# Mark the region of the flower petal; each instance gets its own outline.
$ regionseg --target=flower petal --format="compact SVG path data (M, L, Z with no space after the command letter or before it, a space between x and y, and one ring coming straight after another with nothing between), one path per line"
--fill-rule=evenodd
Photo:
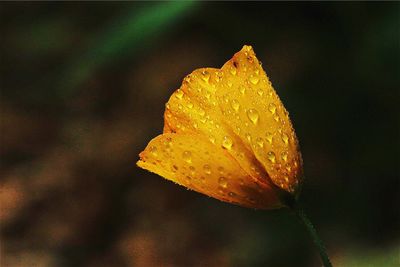
M217 69L209 68L197 69L185 78L180 89L176 90L170 98L166 106L166 110L164 115L165 121L164 133L168 132L183 133L195 133L200 135L211 142L217 148L224 148L250 176L250 179L259 183L272 184L270 178L262 165L258 161L253 152L245 146L239 136L235 134L234 130L225 120L220 106L218 102L217 92L221 89L223 73Z
M180 134L172 133L164 133L151 140L147 147L140 155L140 159L137 164L141 167L164 177L188 188L226 202L234 203L241 206L263 209L267 209L278 208L283 206L279 197L279 189L273 188L269 185L265 183L257 183L243 170L234 158L224 149L215 145L202 135L191 133Z
M249 150L251 150L258 160L266 170L269 176L275 184L286 191L293 193L297 191L300 181L302 173L302 162L297 139L287 112L272 86L272 85L250 46L244 46L242 50L234 55L234 57L223 66L221 70L225 74L217 91L216 91L218 102L222 110L224 121L240 138ZM234 74L229 75L232 69L235 69Z

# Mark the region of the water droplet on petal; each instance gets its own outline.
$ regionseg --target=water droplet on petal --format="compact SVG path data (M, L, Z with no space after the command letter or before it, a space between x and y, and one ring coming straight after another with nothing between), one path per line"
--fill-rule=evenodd
M255 85L258 84L259 80L259 77L256 75L251 75L249 78L250 82Z
M286 170L289 172L291 172L291 168L292 169L290 164L286 164Z
M207 82L208 82L210 77L210 73L206 70L204 70L200 73L202 74L202 79Z
M229 192L228 195L230 197L236 197L236 194L233 192Z
M191 153L190 151L184 151L182 155L182 156L185 162L186 161L187 163L191 163L192 162Z
M273 114L275 114L276 110L276 105L274 103L270 103L268 107L268 110Z
M230 69L230 72L232 75L236 75L237 72L236 67L232 66Z
M258 111L255 109L250 109L247 111L247 115L250 120L253 124L256 124L258 122L259 116Z
M282 133L281 137L283 142L287 145L288 145L289 139L288 135L286 133Z
M233 142L231 138L227 136L224 136L222 143L222 146L227 149L230 150L232 148Z
M205 115L205 111L201 108L198 110L198 114L201 116L204 116Z
M192 102L188 102L187 105L188 108L191 109L193 108L193 103Z
M150 153L154 156L157 156L158 155L157 150L158 149L154 146L151 146L149 149Z
M203 169L205 173L209 175L210 173L211 175L211 167L207 164L203 166Z
M261 137L257 137L259 138L256 138L256 142L258 145L258 146L262 148L264 146L264 142L262 138Z
M189 170L190 170L192 176L196 175L195 174L195 167L193 166L189 166Z
M171 172L176 172L178 169L179 168L175 165L173 165L171 169L173 171Z
M261 89L260 88L257 92L259 96L262 96L264 93L265 92Z
M216 140L215 137L211 136L209 137L210 143L211 141L214 145Z
M245 136L250 143L251 140L251 135L248 133L246 133Z
M239 109L240 105L238 101L239 100L234 99L231 101L231 105L233 109L237 112Z
M175 93L175 95L178 99L182 99L184 94L184 93L181 89L177 89Z
M270 150L267 154L267 156L268 160L269 160L273 163L277 162L276 161L275 153L271 151Z
M227 179L224 177L220 177L218 181L219 185L223 188L227 188L228 184Z
M243 94L244 94L246 90L245 86L241 85L240 84L239 88L238 88L240 93Z
M273 135L271 132L267 132L266 134L266 138L269 143L271 144L272 143Z
M275 121L278 122L280 121L280 119L279 115L275 115L274 118Z
M289 181L289 178L286 174L284 177L286 183L290 182Z
M285 151L281 153L281 156L282 160L286 162L288 158L288 152Z

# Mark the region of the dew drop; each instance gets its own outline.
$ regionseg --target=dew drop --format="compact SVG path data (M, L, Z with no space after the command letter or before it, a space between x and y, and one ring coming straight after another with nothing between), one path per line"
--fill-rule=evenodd
M249 78L250 82L255 85L258 84L259 80L259 77L256 75L251 75Z
M246 89L245 86L241 85L239 87L239 91L241 94L245 94Z
M232 66L230 69L230 72L232 75L236 75L237 72L236 67Z
M211 141L214 145L216 140L215 137L211 136L209 137L210 143Z
M286 162L288 158L288 152L285 151L281 153L281 156L282 160Z
M256 142L259 147L263 148L264 144L264 142L262 138L261 137L257 137L259 138L256 138Z
M181 110L183 109L183 106L180 104L178 104L178 109Z
M233 142L231 138L227 136L224 136L222 143L222 146L227 149L230 150L232 148Z
M203 166L203 169L206 174L210 175L211 173L211 167L207 164Z
M166 140L165 138L164 145L167 147L171 147L172 143L172 141L170 137L169 136Z
M233 192L229 192L228 195L230 197L236 197L236 194Z
M292 169L290 164L286 164L286 167L285 167L288 172L291 172Z
M204 70L200 73L202 74L202 79L207 82L208 82L210 77L210 73L206 70Z
M198 114L201 116L204 116L205 115L205 111L201 108L198 110Z
M189 166L189 169L191 172L192 177L195 173L195 167L193 166Z
M240 105L238 101L239 100L234 99L231 101L231 105L233 109L237 112L239 109Z
M192 163L191 152L189 151L184 151L182 155L182 156L185 162L186 161L188 163Z
M275 114L276 110L276 105L274 103L270 103L268 107L268 110L273 114Z
M178 169L179 168L175 165L173 165L171 169L172 169L173 172L176 172Z
M218 182L221 187L223 188L227 188L228 184L227 179L224 177L219 177L219 178Z
M280 119L279 115L275 115L274 118L275 121L278 122L280 121Z
M257 92L259 96L262 96L264 93L265 92L261 89L260 88Z
M284 177L286 183L290 182L289 181L289 178L286 174Z
M192 102L188 102L187 105L188 108L191 109L193 108L193 103Z
M151 146L149 149L151 154L154 156L157 156L158 155L157 150L158 149L154 146Z
M224 174L224 169L221 165L219 168L218 166L218 170L220 174Z
M283 142L284 142L284 144L288 145L289 139L288 135L286 133L282 133L281 137Z
M266 135L266 140L271 144L272 143L273 135L271 132L267 132Z
M175 95L178 99L182 99L184 94L184 93L181 89L177 89L175 93Z
M267 154L267 156L268 160L269 160L273 163L277 162L276 161L275 153L271 151L270 150Z
M245 134L246 139L250 142L251 140L251 135L248 133Z
M247 111L247 115L250 120L253 124L257 124L259 117L258 111L255 109L250 109Z
M232 87L233 83L230 81L227 82L228 87Z

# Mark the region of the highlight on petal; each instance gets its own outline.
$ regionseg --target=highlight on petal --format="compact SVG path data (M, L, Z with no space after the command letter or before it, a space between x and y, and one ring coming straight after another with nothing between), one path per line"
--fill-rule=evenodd
M245 46L220 69L210 68L197 69L184 79L181 87L174 92L167 103L164 118L164 133L151 141L145 150L141 153L138 165L186 187L221 200L247 207L270 209L283 206L287 195L296 196L299 191L302 173L302 162L297 139L287 112L284 107L250 46ZM204 166L215 171L207 175L204 171ZM219 168L225 172L225 176L218 172ZM191 161L185 160L189 154ZM166 141L170 146L165 146Z

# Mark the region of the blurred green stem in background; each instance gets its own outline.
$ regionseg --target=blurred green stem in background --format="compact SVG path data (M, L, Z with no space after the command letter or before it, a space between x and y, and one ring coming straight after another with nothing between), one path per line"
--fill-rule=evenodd
M293 210L302 223L306 228L312 239L317 248L318 248L321 259L323 263L324 267L332 267L326 248L317 233L315 228L305 213L302 207L297 203L293 208Z
M60 90L63 97L68 96L86 79L97 69L102 65L110 61L115 60L127 54L133 55L138 49L147 46L150 40L153 41L167 31L165 30L175 23L190 11L195 5L195 1L174 1L172 2L165 2L153 3L141 8L136 6L125 16L116 20L105 30L93 39L90 43L88 52L82 56L72 61L61 80L62 84Z

